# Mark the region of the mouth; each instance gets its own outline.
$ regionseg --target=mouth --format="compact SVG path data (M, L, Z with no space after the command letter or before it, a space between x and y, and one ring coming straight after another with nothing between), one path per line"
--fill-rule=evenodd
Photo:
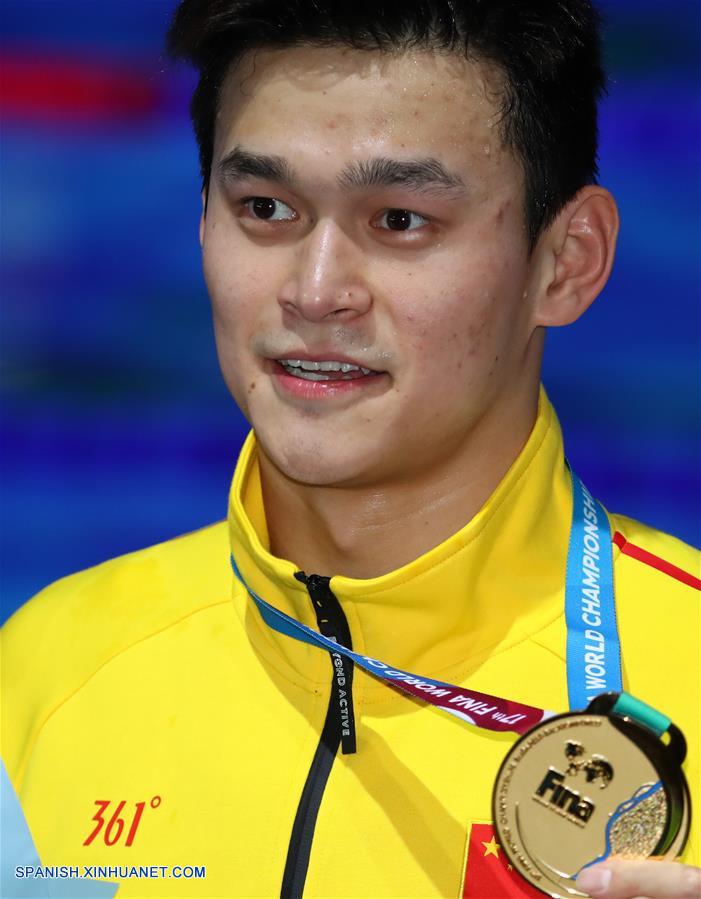
M338 404L353 403L361 398L375 397L387 390L391 382L389 372L371 369L348 357L335 358L300 358L301 354L287 357L268 358L266 366L278 396L293 403L302 402L305 406L332 403L332 408L338 408Z
M344 360L312 360L292 358L276 359L276 364L289 376L308 381L348 381L377 376L383 373Z

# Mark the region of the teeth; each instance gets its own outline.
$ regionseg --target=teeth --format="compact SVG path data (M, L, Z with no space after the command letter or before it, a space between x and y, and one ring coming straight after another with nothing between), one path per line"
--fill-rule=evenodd
M302 370L298 370L294 372L296 377L307 380L318 381L331 380L331 378L328 374L324 374L319 372L308 371Z
M279 362L288 373L300 378L308 380L329 380L333 378L329 373L339 373L346 376L350 372L360 371L365 376L375 373L372 370L349 363L343 363L333 360L316 362L307 360L291 359L280 359Z
M365 369L353 364L331 360L327 361L316 361L293 359L280 359L280 363L287 368L300 368L307 372L324 371L340 371L344 373L361 370L364 373L369 373L370 369Z
M315 361L295 359L280 359L279 362L288 373L300 378L308 380L329 380L333 377L328 373L339 373L344 376L351 372L360 371L364 376L376 374L373 370L350 363L333 360Z

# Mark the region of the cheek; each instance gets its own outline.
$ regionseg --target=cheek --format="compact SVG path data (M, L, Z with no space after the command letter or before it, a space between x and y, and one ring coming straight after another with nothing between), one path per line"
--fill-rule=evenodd
M411 351L422 356L436 355L443 362L477 354L480 347L489 336L490 316L495 304L495 294L491 287L478 271L473 269L462 277L458 276L441 285L435 283L421 295L403 315L404 326L411 345Z
M472 383L491 377L498 367L499 360L505 357L507 348L520 332L520 309L523 273L518 271L516 265L509 266L498 259L482 260L460 269L452 279L439 286L434 279L431 287L422 292L415 292L411 306L402 311L402 325L410 351L415 360L421 360L416 373L420 378L430 371L432 385L438 380L458 378Z
M203 255L203 273L211 303L214 322L218 341L228 341L251 333L252 325L252 318L256 310L261 308L259 295L264 276L263 272L250 267L237 264L238 260L246 257L231 251L230 246L219 246L215 240L205 243Z
M245 416L249 417L249 404L254 398L257 385L246 350L249 346L251 337L255 330L256 310L261 308L255 288L262 277L254 271L245 271L235 263L239 254L231 252L231 247L218 245L215 234L210 233L204 245L203 258L203 272L211 304L217 353L224 381L237 404Z

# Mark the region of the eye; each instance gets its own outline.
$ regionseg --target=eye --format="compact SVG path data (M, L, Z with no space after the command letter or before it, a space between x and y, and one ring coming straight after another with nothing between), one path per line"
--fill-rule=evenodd
M383 212L376 220L377 224L375 226L386 230L399 231L412 231L417 229L428 223L429 220L417 213L408 210L400 209L390 209Z
M291 221L297 219L297 213L290 207L278 199L267 197L251 197L242 201L242 204L255 219L271 221Z

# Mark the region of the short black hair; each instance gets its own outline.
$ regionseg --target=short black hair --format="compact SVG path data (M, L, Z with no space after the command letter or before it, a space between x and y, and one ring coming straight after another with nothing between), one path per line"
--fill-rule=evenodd
M602 64L600 16L589 0L358 0L347 3L336 0L180 0L166 37L169 56L192 63L199 70L199 81L192 97L191 114L198 146L204 190L208 188L213 152L215 123L221 86L230 66L249 51L261 48L340 45L363 50L388 51L423 49L452 52L496 65L502 74L501 137L523 163L525 190L525 221L531 249L542 231L583 185L597 181L597 104L606 86Z

